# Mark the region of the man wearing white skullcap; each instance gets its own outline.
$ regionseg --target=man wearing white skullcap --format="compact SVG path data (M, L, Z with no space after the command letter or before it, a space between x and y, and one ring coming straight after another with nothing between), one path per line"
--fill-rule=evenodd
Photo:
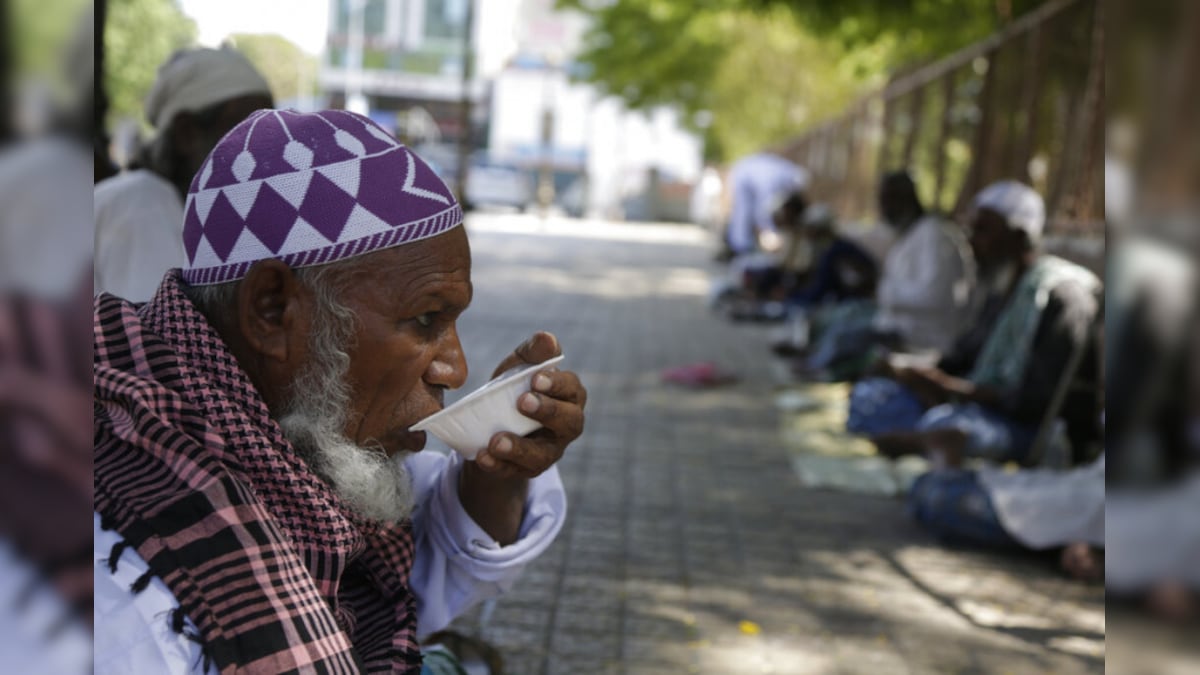
M94 293L107 292L137 302L148 301L166 269L183 266L185 260L180 228L183 219L183 202L189 185L201 163L223 135L255 110L273 106L270 88L265 79L243 55L231 49L198 48L179 51L160 67L155 81L145 101L144 113L157 132L132 170L99 183L94 191L95 245Z
M966 330L935 368L893 367L886 385L878 379L861 381L852 393L849 429L872 436L882 453L894 456L931 451L943 454L953 465L965 455L1000 461L1024 461L1064 376L1090 376L1069 371L1069 365L1089 348L1092 325L1099 312L1101 283L1089 270L1039 250L1046 218L1043 200L1032 188L1015 181L1002 181L986 187L972 202L971 244L988 297L973 326ZM1060 412L1074 452L1080 457L1097 438L1098 403L1092 394L1082 393L1069 396ZM1095 359L1083 361L1090 368Z

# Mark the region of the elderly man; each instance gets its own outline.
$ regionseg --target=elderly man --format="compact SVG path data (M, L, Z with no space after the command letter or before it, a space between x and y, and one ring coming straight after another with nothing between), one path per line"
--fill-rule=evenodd
M460 207L429 166L368 119L342 110L307 114L262 109L237 126L217 145L190 185L183 231L187 257L183 270L171 270L146 306L102 294L95 304L96 672L190 672L211 666L223 672L419 672L419 637L438 630L469 606L510 586L523 567L552 543L565 515L565 496L554 465L583 428L586 391L572 372L541 370L518 408L544 426L526 437L500 432L474 461L421 452L427 438L409 427L442 407L444 391L463 385L468 373L455 322L472 300L471 258ZM554 336L539 332L498 365L497 374L515 365L540 363L561 352Z
M1012 180L989 185L975 199L970 242L991 295L979 319L978 329L964 332L953 349L935 367L889 366L889 377L862 380L852 392L848 429L871 435L882 453L894 456L936 450L954 464L965 454L1000 461L1021 461L1031 448L1038 427L1073 356L1087 347L1092 324L1098 314L1100 282L1091 272L1072 263L1039 251L1045 217L1043 200L1032 188ZM1065 411L1075 440L1083 441L1095 424L1097 409L1073 400Z
M181 50L160 67L155 82L145 102L145 115L158 132L133 170L100 182L94 192L95 247L94 291L111 293L135 302L149 301L166 269L183 266L185 258L180 232L187 188L205 158L223 135L253 111L273 105L269 85L245 57L230 48Z

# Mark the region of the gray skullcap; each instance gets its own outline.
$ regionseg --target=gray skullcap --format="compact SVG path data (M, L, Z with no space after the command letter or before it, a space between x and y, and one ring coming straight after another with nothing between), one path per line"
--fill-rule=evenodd
M159 68L154 84L146 98L144 110L147 118L154 127L160 131L166 128L178 113L199 111L238 97L258 94L271 96L270 87L266 80L242 54L230 48L223 47L219 49L203 48L189 49L178 52Z
M973 202L974 207L978 209L984 208L994 211L1004 217L1011 228L1024 231L1033 243L1040 241L1045 225L1045 206L1042 197L1029 186L1014 180L1006 180L991 184L978 193Z

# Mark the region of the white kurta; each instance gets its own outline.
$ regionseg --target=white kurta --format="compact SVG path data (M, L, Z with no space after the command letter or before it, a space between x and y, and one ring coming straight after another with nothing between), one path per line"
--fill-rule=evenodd
M418 635L423 636L441 629L473 605L510 589L527 565L547 549L560 531L566 515L566 494L556 467L531 481L519 541L502 547L470 518L458 500L457 483L462 464L458 456L427 451L410 456L406 462L414 483L418 506L412 517L416 550L409 586L417 597ZM122 554L115 574L110 573L106 558L121 535L99 528L99 515L94 518L95 637L94 674L154 673L164 675L192 673L215 673L215 669L203 670L201 646L170 630L170 611L179 606L169 588L156 576L142 593L132 594L129 585L149 568L132 548ZM188 619L184 631L196 634L197 628Z
M884 263L877 293L878 313L875 327L899 333L910 349L948 351L962 330L969 313L971 293L974 282L973 262L964 237L955 225L933 215L926 215L916 222L890 249Z
M85 282L86 266L93 255L88 233L89 205L86 198L86 189L91 180L93 166L86 147L68 140L49 137L28 141L5 148L0 154L0 247L0 290L21 292L51 299L68 297Z
M151 299L167 270L184 266L186 258L182 238L184 215L182 200L170 182L150 170L137 170L117 175L96 185L94 195L95 246L94 251L94 294L105 292L135 302L145 302Z
M979 470L979 480L991 499L997 516L1005 530L1024 546L1039 550L1082 541L1102 548L1105 543L1105 463L1102 457L1090 464L1067 471L1043 469L1008 471L998 468L986 467Z

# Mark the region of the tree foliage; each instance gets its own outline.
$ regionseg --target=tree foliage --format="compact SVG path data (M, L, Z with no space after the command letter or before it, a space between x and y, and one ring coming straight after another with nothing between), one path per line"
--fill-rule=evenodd
M4 10L11 20L11 26L4 38L12 42L4 46L16 71L41 75L60 73L64 53L68 53L68 44L83 27L84 11L90 6L86 0L14 0Z
M785 7L794 12L799 20L822 37L838 42L848 48L857 48L886 39L893 44L892 67L940 57L987 36L1015 18L1049 0L746 0L747 5L758 8Z
M986 36L1014 17L1046 1L1036 0L558 0L559 6L585 12L593 21L578 59L587 67L588 79L636 110L662 105L677 106L706 137L706 152L711 159L727 160L795 135L838 113L865 89L882 84L890 73L905 65L932 60Z
M277 102L281 103L315 93L317 81L317 58L307 53L296 44L277 34L235 34L229 37L232 45L249 59L267 80Z
M109 0L104 35L105 61L105 87L110 100L110 120L126 117L142 120L142 103L153 82L159 66L176 50L193 45L197 34L195 23L181 11L174 0Z
M803 130L840 110L868 86L879 83L881 50L872 48L851 53L807 31L793 11L783 7L748 9L742 0L712 0L702 3L667 0L618 0L594 7L577 0L559 3L589 12L593 21L578 59L586 65L590 81L636 110L665 105L678 107L694 129L704 132L707 158L723 161L761 148Z

